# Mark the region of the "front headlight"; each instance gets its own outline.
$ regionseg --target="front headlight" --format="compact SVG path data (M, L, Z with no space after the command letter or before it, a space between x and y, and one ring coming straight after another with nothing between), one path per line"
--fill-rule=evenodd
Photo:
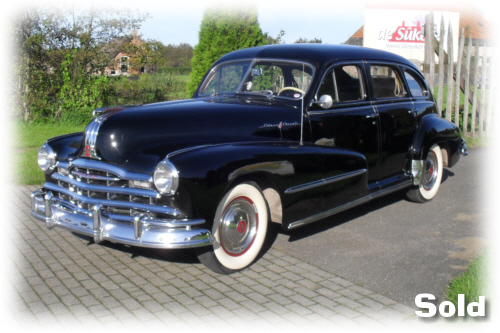
M46 173L47 173L51 172L54 168L56 164L56 155L55 153L50 146L46 143L40 147L40 148L38 152L37 159L38 164L41 169Z
M168 195L174 194L178 188L179 178L178 172L174 165L167 159L165 159L158 164L154 172L154 182L156 187L160 193Z

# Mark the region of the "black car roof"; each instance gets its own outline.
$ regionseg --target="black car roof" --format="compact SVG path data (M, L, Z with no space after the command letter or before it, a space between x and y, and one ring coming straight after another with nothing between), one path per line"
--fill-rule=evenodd
M389 52L368 48L358 46L346 45L312 44L283 44L262 46L244 49L232 52L221 57L215 64L242 59L263 58L293 60L299 60L307 62L318 68L333 61L352 60L371 60L388 61L401 63L416 68L413 64L405 58Z

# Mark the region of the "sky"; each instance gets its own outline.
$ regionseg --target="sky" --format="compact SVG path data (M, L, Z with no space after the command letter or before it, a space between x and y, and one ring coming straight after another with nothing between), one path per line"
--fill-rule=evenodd
M287 1L279 0L251 0L244 3L255 5L258 11L258 18L261 29L275 38L282 29L286 32L283 38L287 43L292 43L301 37L309 39L320 38L325 43L337 44L345 42L349 37L363 25L365 0L341 1L307 0L301 1L291 0ZM235 5L236 1L213 1L187 0L180 4L170 5L164 3L157 6L150 2L144 8L152 16L143 23L139 32L144 37L159 40L165 44L172 44L187 43L194 46L198 41L198 34L204 10L208 5L221 3L225 6Z
M237 1L231 0L88 0L83 2L79 0L17 0L11 4L7 4L7 12L24 8L32 4L50 4L58 6L71 5L79 6L93 4L97 6L105 5L114 7L123 6L150 14L149 18L144 21L139 32L143 39L152 39L160 41L165 45L172 44L187 43L193 46L198 43L198 34L204 10L208 7L214 5L229 6L254 5L258 12L258 18L262 31L276 37L282 29L286 32L282 39L287 43L292 43L301 38L313 39L318 37L323 43L334 44L343 43L359 29L364 24L364 11L367 1L382 3L388 0L241 0ZM487 15L491 16L498 11L494 5L496 1L484 0L436 0L429 3L449 3L455 5L461 1L478 5Z

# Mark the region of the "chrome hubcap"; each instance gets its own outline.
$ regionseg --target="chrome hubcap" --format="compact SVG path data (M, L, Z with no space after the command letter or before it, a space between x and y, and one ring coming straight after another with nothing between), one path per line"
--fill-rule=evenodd
M427 158L424 168L424 173L422 179L422 184L424 189L428 191L432 189L434 187L438 174L438 164L437 157L434 152L435 151L430 151Z
M243 254L251 247L257 231L258 223L258 215L257 210L253 202L249 199L245 197L238 197L229 203L223 213L221 224L219 228L220 243L223 248L229 255L236 256Z

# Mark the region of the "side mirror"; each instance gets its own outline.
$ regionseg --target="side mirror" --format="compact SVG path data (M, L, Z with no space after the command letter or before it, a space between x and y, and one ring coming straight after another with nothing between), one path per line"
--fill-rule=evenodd
M324 109L329 109L332 105L333 104L333 100L331 96L329 95L322 95L318 101L314 102Z

